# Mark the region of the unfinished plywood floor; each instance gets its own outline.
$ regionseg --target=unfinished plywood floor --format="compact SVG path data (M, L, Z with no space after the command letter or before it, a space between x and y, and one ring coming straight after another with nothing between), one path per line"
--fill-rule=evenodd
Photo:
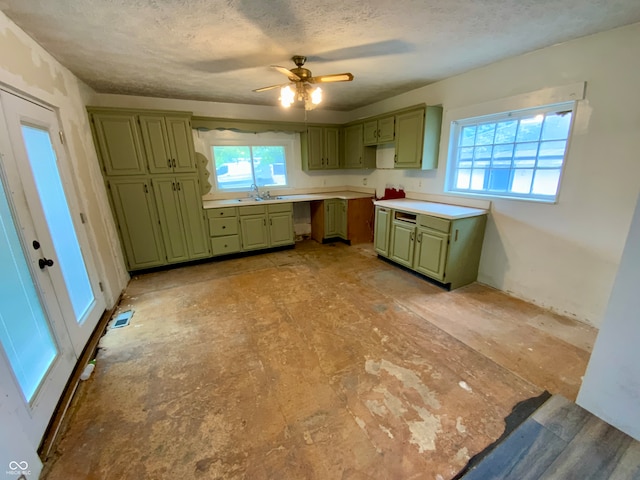
M47 479L177 478L258 479L445 479L453 477L471 457L502 435L505 418L516 403L548 390L575 399L596 333L594 329L476 284L449 293L376 257L371 245L351 247L341 244L322 245L306 240L293 249L175 269L133 277L120 308L136 310L129 327L111 330L102 338L94 376L81 385L67 426L45 468Z

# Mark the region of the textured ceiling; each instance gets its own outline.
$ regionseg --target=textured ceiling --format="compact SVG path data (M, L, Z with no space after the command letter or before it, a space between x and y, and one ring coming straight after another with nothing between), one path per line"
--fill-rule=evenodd
M98 92L264 105L275 105L278 95L278 90L256 93L252 89L285 82L285 76L267 67L273 63L292 69L291 55L297 54L309 57L306 66L316 75L353 72L355 81L325 85L325 109L350 110L495 61L589 34L640 21L640 0L267 0L0 0L0 9L63 64Z

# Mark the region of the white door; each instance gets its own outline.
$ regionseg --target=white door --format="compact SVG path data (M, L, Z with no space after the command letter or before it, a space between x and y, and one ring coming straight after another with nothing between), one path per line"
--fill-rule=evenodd
M80 356L82 351L105 309L105 301L100 291L97 271L93 262L87 238L75 200L77 198L61 141L60 131L56 115L53 111L9 93L0 90L0 96L16 164L30 215L33 220L42 260L38 266L50 276L76 355Z
M0 391L7 392L7 398L17 391L19 407L15 412L29 440L37 448L77 359L105 309L104 299L99 289L96 272L75 201L76 197L60 140L57 118L53 111L4 91L0 90L0 143L2 188L0 192L0 344L0 371L9 370L11 375L0 375Z

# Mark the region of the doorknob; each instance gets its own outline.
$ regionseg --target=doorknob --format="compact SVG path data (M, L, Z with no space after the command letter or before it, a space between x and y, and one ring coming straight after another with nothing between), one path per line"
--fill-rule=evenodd
M54 261L50 259L42 258L41 257L38 261L38 262L40 269L44 269L46 267L50 267L54 265Z

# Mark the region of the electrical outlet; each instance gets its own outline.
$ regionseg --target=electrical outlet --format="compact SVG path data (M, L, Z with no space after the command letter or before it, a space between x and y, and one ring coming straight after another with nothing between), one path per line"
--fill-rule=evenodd
M422 186L422 181L419 181L418 184L418 188L421 188Z
M362 183L365 187L367 184L367 178L365 178L367 177L363 178Z

